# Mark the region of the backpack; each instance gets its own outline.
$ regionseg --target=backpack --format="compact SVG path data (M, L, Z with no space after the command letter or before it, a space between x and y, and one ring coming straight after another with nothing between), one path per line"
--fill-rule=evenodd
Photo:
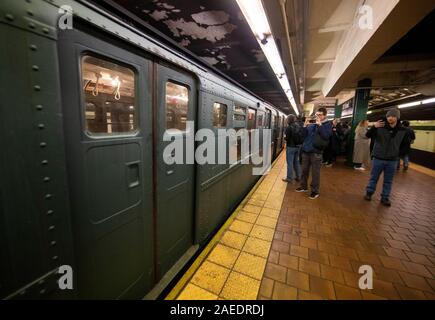
M303 144L304 140L304 139L301 126L297 124L294 124L292 127L292 138L293 142L296 146L301 145Z

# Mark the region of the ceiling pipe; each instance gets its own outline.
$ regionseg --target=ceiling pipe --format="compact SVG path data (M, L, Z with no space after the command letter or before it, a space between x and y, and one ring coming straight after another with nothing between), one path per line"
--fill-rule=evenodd
M295 85L298 93L300 91L298 81L295 70L294 61L291 43L289 32L288 23L285 6L286 2L286 0L280 0L280 4L281 12L285 27L285 31L286 35L287 43L290 55L292 71ZM300 111L301 111L299 107L298 105L299 112Z

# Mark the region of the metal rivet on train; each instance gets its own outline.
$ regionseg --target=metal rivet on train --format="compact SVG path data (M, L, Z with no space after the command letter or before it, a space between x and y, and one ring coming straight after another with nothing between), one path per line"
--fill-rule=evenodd
M48 210L46 214L49 215L51 215L55 212L52 210Z
M34 29L35 29L35 24L31 22L28 24L29 28Z
M52 258L53 260L57 260L58 258L58 256L53 256Z
M44 28L42 29L43 33L48 34L49 33L49 29L48 28Z
M35 91L41 91L41 87L39 85L35 85L34 88Z
M30 10L28 10L27 13L29 16L33 16L34 15L32 11Z
M45 280L40 280L38 283L38 285L43 285L45 282Z
M48 145L44 142L41 142L40 145L41 148L44 148Z
M43 165L47 165L48 164L48 160L42 160L41 163Z
M52 246L54 246L58 243L55 241L51 241L50 244Z
M38 124L38 128L42 130L43 129L45 128L45 125L43 124Z
M32 70L37 71L39 70L39 66L35 65L33 65L32 68Z
M50 177L44 177L43 180L45 182L49 182L51 180Z
M37 46L33 44L29 46L32 51L36 51L37 50Z
M40 291L41 296L42 295L46 293L46 291L47 290L43 289L41 290Z
M52 198L52 194L47 194L46 196L45 194L45 199L49 200L50 199Z
M6 14L6 16L5 16L7 20L12 21L14 20L14 16L11 14Z
M36 109L39 111L41 111L43 108L43 106L41 105L36 105Z
M54 227L56 226L52 225L47 229L50 231L54 230L56 228Z

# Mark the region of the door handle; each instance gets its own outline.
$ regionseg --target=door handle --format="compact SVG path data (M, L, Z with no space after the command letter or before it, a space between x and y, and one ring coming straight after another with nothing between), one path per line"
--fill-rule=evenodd
M140 185L140 161L134 161L136 162L132 162L126 163L127 173L127 186L129 189L134 188Z

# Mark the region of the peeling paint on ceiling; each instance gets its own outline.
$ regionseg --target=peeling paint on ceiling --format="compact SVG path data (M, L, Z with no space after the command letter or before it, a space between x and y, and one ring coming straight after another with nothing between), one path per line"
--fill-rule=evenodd
M238 7L235 0L191 0L187 1L167 0L112 0L134 14L154 28L203 59L207 63L223 72L244 86L278 107L291 109L289 103L263 53ZM98 0L89 0L94 2L98 4Z

